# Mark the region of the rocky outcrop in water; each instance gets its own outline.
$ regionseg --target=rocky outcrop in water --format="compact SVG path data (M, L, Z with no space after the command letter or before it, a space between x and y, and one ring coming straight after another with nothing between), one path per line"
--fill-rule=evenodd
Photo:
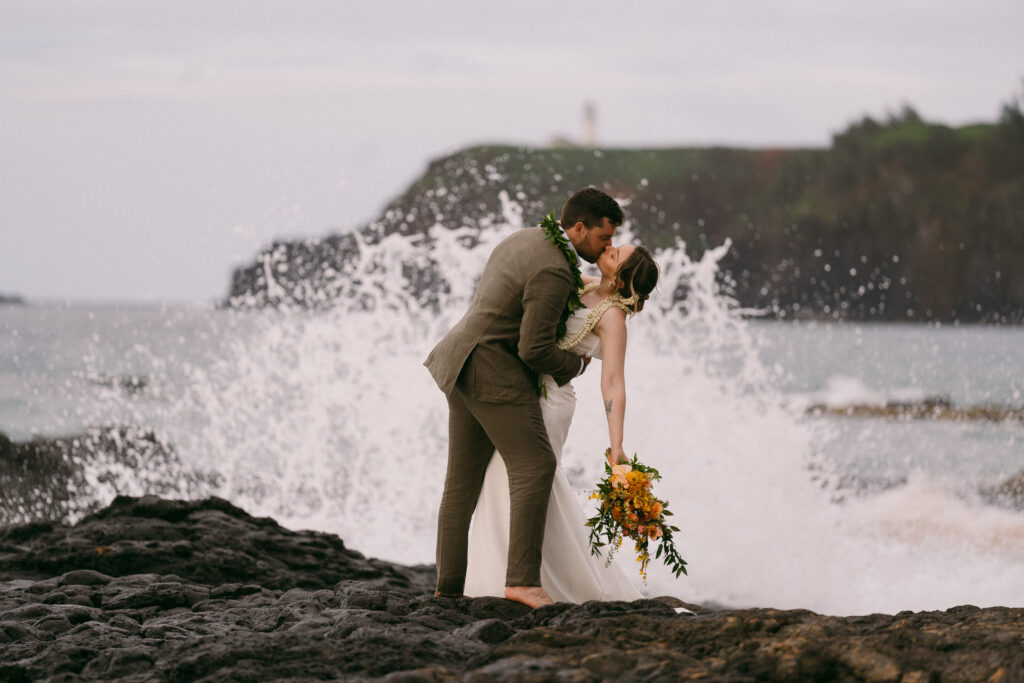
M173 447L150 431L127 426L109 426L90 429L75 436L33 439L23 442L14 442L0 432L0 527L45 520L75 520L104 506L115 494L144 492L160 495L179 495L200 496L216 487L220 477L214 473L198 471L184 466Z
M981 494L982 498L993 504L1013 509L1024 511L1024 470L997 485L981 488Z
M937 397L915 402L892 401L882 404L857 404L841 405L813 404L806 409L807 414L817 417L821 416L867 418L888 418L902 420L946 420L960 422L992 422L1024 425L1024 409L993 405L955 406L948 399Z
M252 264L235 270L228 302L238 306L291 305L322 307L352 293L351 279L366 280L368 271L354 272L371 247L391 235L407 235L417 252L400 264L392 264L391 278L406 281L414 298L446 286L432 259L430 231L434 226L465 229L467 240L503 218L502 195L517 203L527 226L560 207L573 191L592 184L628 202L626 209L635 237L653 247L675 246L680 239L694 257L731 239L732 248L721 262L723 284L743 308L759 309L774 317L864 320L1024 322L1024 254L1019 229L1024 219L1024 116L1019 106L1007 105L997 123L954 128L925 122L910 108L881 122L867 117L835 135L829 149L748 149L724 148L627 149L472 147L432 162L424 174L389 204L376 221L350 234L270 245ZM386 257L373 263L371 269L387 265ZM666 292L681 299L685 292Z
M683 604L673 598L575 605L559 604L535 610L497 598L453 599L432 596L433 567L406 567L364 557L330 534L284 529L271 519L255 518L220 498L188 502L146 498L121 498L72 527L40 523L0 530L0 681L61 680L305 680L472 681L623 680L1012 681L1024 676L1024 609L959 607L947 611L831 618L803 610L710 610L689 604L694 616L676 613Z

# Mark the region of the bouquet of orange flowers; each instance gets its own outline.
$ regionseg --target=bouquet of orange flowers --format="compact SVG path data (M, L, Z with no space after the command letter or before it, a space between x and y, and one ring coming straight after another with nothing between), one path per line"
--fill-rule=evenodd
M661 479L657 469L641 464L635 454L629 464L605 465L606 476L589 498L600 500L598 512L585 523L591 528L590 541L592 555L600 556L602 546L611 545L606 563L611 564L614 554L627 536L634 541L642 578L646 580L650 560L649 543L651 539L661 540L654 559L662 558L677 578L686 572L686 562L676 550L672 534L680 529L668 524L664 518L673 514L667 509L667 502L654 497L651 491L653 481Z

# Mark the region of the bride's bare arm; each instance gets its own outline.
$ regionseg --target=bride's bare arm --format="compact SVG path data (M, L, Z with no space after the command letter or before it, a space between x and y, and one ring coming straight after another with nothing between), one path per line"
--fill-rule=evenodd
M611 451L610 462L614 463L627 461L623 448L623 437L626 396L624 373L624 366L627 336L626 329L626 314L619 308L611 307L603 315L594 330L601 339L602 355L601 388L608 425Z

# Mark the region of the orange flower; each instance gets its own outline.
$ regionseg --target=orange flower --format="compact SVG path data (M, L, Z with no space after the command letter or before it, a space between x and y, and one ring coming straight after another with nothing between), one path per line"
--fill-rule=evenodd
M650 509L650 514L652 518L656 518L660 516L663 510L661 503L656 501L653 504Z

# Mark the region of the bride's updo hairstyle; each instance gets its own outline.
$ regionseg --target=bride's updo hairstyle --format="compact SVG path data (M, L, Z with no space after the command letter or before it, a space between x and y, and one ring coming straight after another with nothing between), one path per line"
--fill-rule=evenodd
M642 245L635 245L634 251L620 266L616 277L621 283L618 293L632 309L634 313L641 311L645 302L657 284L659 276L659 268L648 248Z

